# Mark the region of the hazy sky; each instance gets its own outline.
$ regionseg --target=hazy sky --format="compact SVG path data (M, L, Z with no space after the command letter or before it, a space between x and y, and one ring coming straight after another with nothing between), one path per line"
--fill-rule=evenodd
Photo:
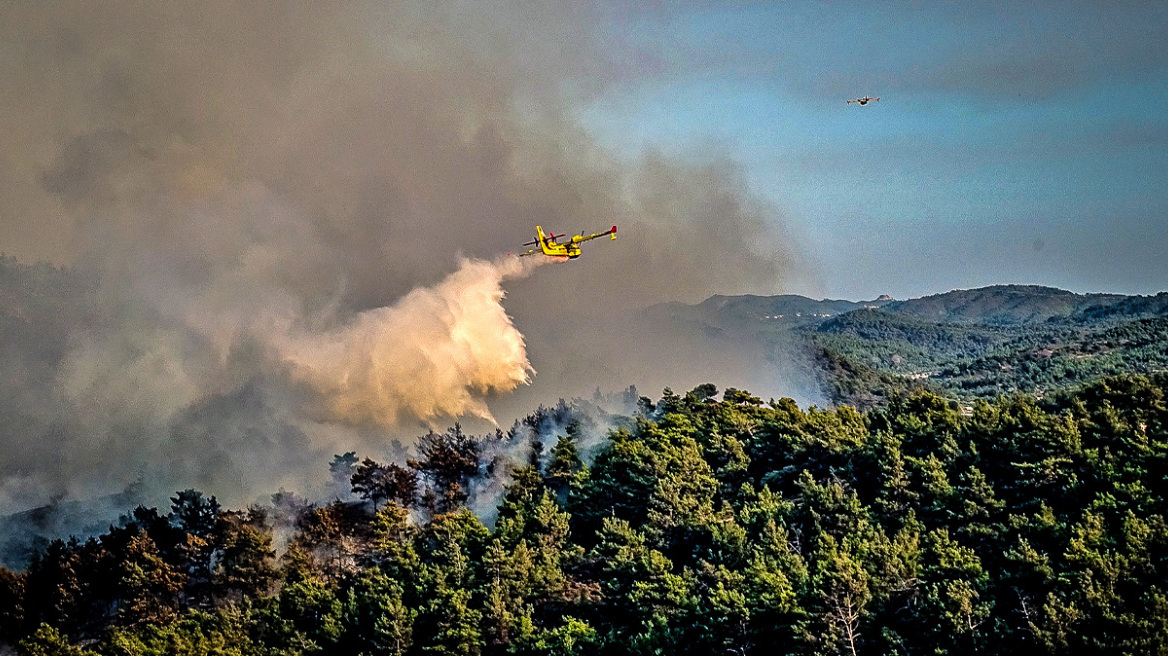
M614 151L633 155L651 147L667 153L728 153L742 165L749 183L782 213L813 275L788 282L794 292L857 299L888 293L900 298L997 283L1043 283L1082 292L1152 293L1168 288L1168 2L839 2L706 3L697 9L666 3L649 11L612 12L599 29L617 69L608 85L585 89L581 97L586 126ZM862 108L844 101L865 95L882 98Z

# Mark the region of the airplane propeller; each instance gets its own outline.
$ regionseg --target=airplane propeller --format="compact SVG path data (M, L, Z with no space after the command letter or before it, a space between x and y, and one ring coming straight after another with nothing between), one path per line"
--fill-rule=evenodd
M567 233L554 234L554 232L546 235L545 236L548 241L553 241L558 238L566 236ZM539 244L539 239L535 239L525 243L521 245L525 246L533 246Z

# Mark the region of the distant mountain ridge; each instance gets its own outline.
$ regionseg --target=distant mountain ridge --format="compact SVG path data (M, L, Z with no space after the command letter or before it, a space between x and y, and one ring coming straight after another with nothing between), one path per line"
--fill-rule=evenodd
M867 406L880 403L887 395L916 386L965 399L1021 390L1041 394L1106 375L1168 371L1168 291L1148 296L1112 294L1080 294L1056 288L1032 285L996 285L973 289L951 291L914 299L896 300L883 296L872 301L817 300L795 295L763 296L715 296L695 305L673 303L650 307L647 313L675 327L719 342L709 342L709 349L733 341L749 344L772 362L814 376L823 392L834 402Z
M884 307L886 311L910 315L935 321L959 323L1030 323L1064 317L1072 317L1090 308L1106 308L1133 297L1114 294L1080 294L1056 288L1030 285L995 285L967 290L957 290L925 297L891 303Z
M1009 324L1034 323L1064 318L1090 320L1108 317L1162 316L1168 313L1168 292L1147 296L1098 293L1082 294L1051 287L1032 285L994 285L966 290L960 289L912 299L896 300L886 295L870 301L854 301L834 299L818 300L791 294L770 296L748 295L715 295L695 305L674 302L653 306L651 312L689 319L713 319L733 323L748 321L784 319L791 321L822 319L862 309L878 309L887 313L910 316L935 322L952 323Z
M880 308L894 301L890 298L867 301L856 301L829 299L817 300L802 296L789 294L772 296L744 295L739 296L715 295L696 305L673 302L658 304L647 309L645 313L658 318L668 318L683 322L713 322L723 327L744 327L760 321L779 321L785 323L803 323L850 312L855 310Z

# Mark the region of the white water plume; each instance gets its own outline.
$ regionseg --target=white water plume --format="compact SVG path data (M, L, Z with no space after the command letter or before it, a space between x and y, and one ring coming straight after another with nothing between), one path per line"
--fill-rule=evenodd
M504 280L524 276L547 258L520 259L513 257L491 261L463 259L459 269L435 286L416 288L392 305L362 312L347 324L322 334L305 333L278 338L275 346L289 367L293 380L308 387L327 420L350 424L396 425L403 414L423 420L471 415L495 422L485 401L488 394L506 392L528 382L533 371L526 355L524 338L502 306Z

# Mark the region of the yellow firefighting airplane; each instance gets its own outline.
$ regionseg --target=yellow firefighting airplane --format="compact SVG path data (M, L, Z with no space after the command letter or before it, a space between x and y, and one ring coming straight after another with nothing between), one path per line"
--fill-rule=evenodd
M553 232L545 235L541 226L537 226L537 239L527 242L522 246L539 246L519 254L520 257L540 253L553 257L565 257L571 259L578 258L581 254L580 243L607 235L611 235L611 239L615 241L617 228L614 224L609 230L585 236L583 232L579 235L575 235L563 243L557 243L557 239L565 237L566 233L557 235Z

